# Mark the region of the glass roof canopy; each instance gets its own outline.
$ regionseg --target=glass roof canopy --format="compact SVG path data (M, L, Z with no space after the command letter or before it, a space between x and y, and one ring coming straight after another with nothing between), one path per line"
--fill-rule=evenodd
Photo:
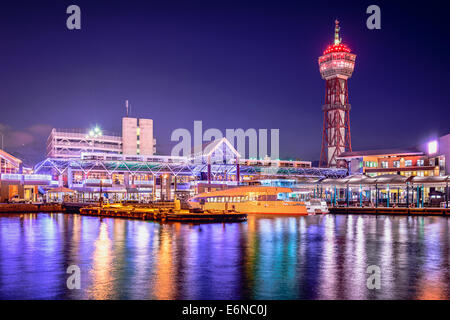
M447 185L447 183L450 183L450 176L436 176L424 177L414 176L408 177L400 175L394 174L387 174L373 177L369 177L364 175L354 175L343 178L338 179L328 178L318 182L322 185L327 186L335 186L339 187L376 185L381 186L400 186L405 187L407 184L412 185L421 185L442 187Z
M80 170L86 173L93 171L103 171L109 174L127 172L131 174L148 174L157 175L169 173L178 176L198 176L203 172L207 172L207 163L171 162L117 161L87 160L71 159L47 158L36 165L34 168L35 173L46 174L51 174L55 173L62 174L66 172L69 168L72 170ZM292 168L240 165L240 175L247 175L278 176L290 176L324 178L340 178L345 177L347 173L347 169L321 168ZM213 163L210 170L215 173L236 174L236 164L231 164L227 163L221 164Z

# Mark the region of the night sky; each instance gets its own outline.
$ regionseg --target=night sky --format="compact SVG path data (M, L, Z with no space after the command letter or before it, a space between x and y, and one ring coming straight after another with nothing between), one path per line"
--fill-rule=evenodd
M319 73L317 59L333 40L334 19L341 21L341 37L357 56L355 71L349 82L353 150L414 146L426 138L450 133L450 44L450 27L444 1L429 1L416 4L410 1L275 1L104 1L56 0L52 1L11 1L2 4L0 12L1 64L0 81L0 130L4 135L5 149L33 164L45 157L45 143L51 128L88 128L96 124L105 129L120 133L121 117L125 115L124 100L129 99L131 106L131 116L154 119L158 154L169 154L171 149L170 134L176 128L193 129L193 120L203 120L203 128L257 128L280 128L280 157L318 160L320 152L325 84ZM71 3L81 7L82 29L73 31L66 28L66 9ZM381 7L381 30L368 30L366 26L366 7L375 3Z

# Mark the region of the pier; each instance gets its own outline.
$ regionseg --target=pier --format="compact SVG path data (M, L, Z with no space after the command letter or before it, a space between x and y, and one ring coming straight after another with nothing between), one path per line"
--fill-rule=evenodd
M102 207L98 206L81 208L79 211L81 215L85 215L103 217L124 218L157 221L168 221L191 222L238 222L247 220L247 214L229 211L216 211L188 210L165 208L125 206L106 206Z
M419 208L414 208L396 207L397 208L390 207L331 207L329 209L330 213L335 214L367 214L378 215L376 214L385 215L420 215L427 216L431 215L436 216L450 216L450 208L435 208L431 207Z
M402 175L394 174L388 174L371 177L358 174L339 179L324 179L313 183L314 187L313 193L326 200L331 207L358 207L358 210L367 210L374 207L378 210L397 208L404 208L399 210L407 210L407 208L429 210L439 210L449 207L449 188L450 176L430 176L426 177L412 176L407 177Z
M32 204L18 203L14 204L0 203L0 214L3 213L38 213L40 212L44 213L63 212L65 211L64 207L60 204Z

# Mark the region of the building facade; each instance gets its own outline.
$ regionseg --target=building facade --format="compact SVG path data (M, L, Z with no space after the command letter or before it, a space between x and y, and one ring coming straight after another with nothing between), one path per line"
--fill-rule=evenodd
M398 149L372 150L349 152L342 153L338 159L346 161L348 165L350 175L357 174L363 174L371 177L389 174L395 174L408 177L413 176L425 177L438 176L442 176L448 174L448 170L446 164L446 155L438 152L431 153L414 148L409 149Z
M149 119L139 119L126 117L122 119L122 136L112 133L106 132L97 127L88 130L78 129L52 129L47 141L47 157L52 158L67 158L65 159L80 157L84 153L97 153L113 155L123 154L136 155L142 154L149 155L153 155L156 151L155 145L156 141L153 136L153 120Z
M38 190L39 186L45 186L50 185L51 177L50 175L39 175L33 174L30 168L24 168L21 160L2 150L0 150L0 160L1 164L0 169L0 202L8 201L14 197L29 201L36 201L38 198L39 192Z
M306 161L268 160L257 160L241 159L239 154L227 140L225 138L211 142L203 152L184 157L178 156L145 155L85 153L80 156L68 159L48 158L36 165L34 169L36 174L48 175L52 177L51 186L67 187L77 192L78 200L96 200L102 192L110 201L131 200L147 201L162 200L172 200L176 197L185 198L206 190L211 191L218 188L256 182L269 179L287 179L296 180L315 179L327 177L344 177L348 171L344 169L320 168L311 168L311 162Z
M91 130L73 129L52 129L47 141L47 157L56 158L67 158L78 157L85 152L97 152L111 154L122 154L122 138L118 135L114 135L111 133L104 133L97 127Z
M141 119L125 117L122 120L122 154L149 155L153 155L156 151L156 139L154 139L153 130L153 119Z
M4 151L0 149L0 174L15 174L21 172L22 168L22 161L19 159Z

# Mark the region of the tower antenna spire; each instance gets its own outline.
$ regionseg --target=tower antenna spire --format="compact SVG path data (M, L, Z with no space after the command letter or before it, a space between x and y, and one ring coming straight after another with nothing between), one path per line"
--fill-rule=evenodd
M335 23L335 36L334 43L335 45L339 45L340 44L342 40L339 36L340 27L339 26L339 22L336 18Z

